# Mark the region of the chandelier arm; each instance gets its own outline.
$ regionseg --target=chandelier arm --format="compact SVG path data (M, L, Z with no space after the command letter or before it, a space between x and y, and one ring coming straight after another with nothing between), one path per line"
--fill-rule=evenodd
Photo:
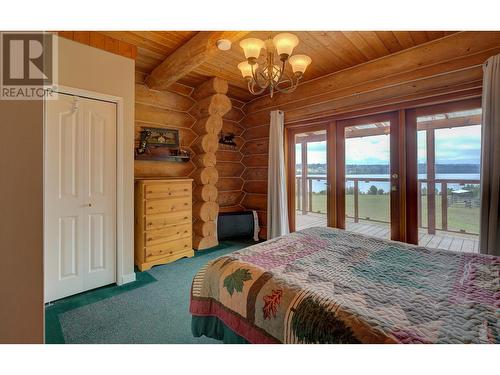
M252 93L254 95L259 95L263 93L266 90L267 86L265 87L260 87L258 84L259 90L255 90L256 83L253 79L248 81L248 88L251 94Z
M281 83L290 82L290 86L285 88L280 88L278 84L276 87L276 89L280 92L285 93L289 93L293 92L297 88L300 78L298 77L297 76L295 80L287 74L285 74L286 79L279 83Z
M279 77L277 81L278 86L280 82L281 82L284 75L287 76L289 75L285 75L285 64L286 60L283 60L282 62L282 66Z

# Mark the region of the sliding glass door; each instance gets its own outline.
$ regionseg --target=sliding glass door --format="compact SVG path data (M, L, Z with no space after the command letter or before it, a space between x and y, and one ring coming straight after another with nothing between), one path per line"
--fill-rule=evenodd
M346 119L325 121L323 125L309 126L288 130L289 176L289 207L291 230L298 230L313 226L332 226L381 238L403 241L428 247L459 251L478 252L479 239L481 128L481 102L478 98L373 115Z
M289 186L292 191L293 207L291 211L291 224L293 223L295 230L299 230L315 226L327 226L328 222L328 190L327 133L327 129L323 127L310 129L306 131L296 130L290 135L291 139L290 155L293 160L289 173L289 177L292 183Z
M400 183L399 144L398 140L399 130L398 113L389 113L340 121L336 122L336 143L337 177L336 181L337 201L337 226L351 231L387 239L401 240L400 225Z
M410 222L411 242L424 246L458 251L477 252L479 243L480 175L481 141L481 107L478 99L449 104L415 109L411 113L409 120L411 141L416 142L416 160L412 164L411 184L415 186L415 194L411 197L416 213Z

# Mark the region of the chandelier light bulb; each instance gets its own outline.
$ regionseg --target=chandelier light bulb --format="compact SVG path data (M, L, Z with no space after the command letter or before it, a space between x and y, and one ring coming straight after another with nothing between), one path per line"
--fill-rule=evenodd
M289 57L289 62L292 67L293 74L294 73L304 74L304 73L309 65L311 64L312 60L309 56L305 55L294 55Z
M294 48L299 44L299 39L294 34L288 33L280 33L273 38L273 42L278 54L282 60L286 60L292 53Z
M264 41L261 40L257 38L249 38L245 39L240 42L240 46L243 50L246 58L248 59L246 60L254 60L254 61L259 57L261 49L264 48Z
M241 73L244 78L249 78L251 79L253 75L252 72L252 65L247 62L249 61L244 61L240 63L237 66ZM258 68L258 64L256 62L253 66L254 71Z

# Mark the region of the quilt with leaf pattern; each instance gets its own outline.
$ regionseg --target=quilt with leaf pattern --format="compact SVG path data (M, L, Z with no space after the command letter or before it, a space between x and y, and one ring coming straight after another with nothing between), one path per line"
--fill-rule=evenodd
M216 316L228 328L251 343L500 343L500 257L425 248L371 237L336 229L319 227L304 230L261 243L213 260L199 270L192 283L190 311L193 316Z

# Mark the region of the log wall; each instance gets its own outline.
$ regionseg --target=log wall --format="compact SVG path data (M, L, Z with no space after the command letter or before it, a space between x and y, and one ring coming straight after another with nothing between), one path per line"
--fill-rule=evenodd
M178 129L181 148L186 149L192 152L191 146L199 136L191 129L195 122L195 118L189 114L189 110L194 106L195 100L189 96L192 90L186 91L160 91L150 90L144 83L144 76L140 74L136 74L135 107L135 147L138 147L141 127L154 127L172 129ZM160 177L188 177L196 168L192 160L188 162L167 162L136 160L134 164L135 174L135 178Z
M198 197L195 201L194 211L199 219L200 215L205 215L208 208L214 209L211 203L204 208L195 204L199 201L213 202L221 206L217 209L222 212L239 211L243 209L241 202L244 196L242 175L244 170L241 151L244 141L241 136L244 130L238 123L244 116L242 110L243 103L230 98L231 110L219 119L215 116L205 116L208 106L198 103L205 99L202 92L181 84L172 84L167 91L150 90L144 83L144 74L136 71L135 148L139 143L140 130L142 126L160 127L179 130L181 148L189 150L192 156L189 163L135 160L135 178L162 177L192 177L195 181L193 196ZM218 136L221 131L235 133L238 146L236 150L218 149ZM205 236L213 235L215 230L214 219L207 223L202 221L198 223L194 217L194 232L198 232ZM204 240L206 247L211 247L214 243ZM198 237L197 242L199 247L200 242Z

